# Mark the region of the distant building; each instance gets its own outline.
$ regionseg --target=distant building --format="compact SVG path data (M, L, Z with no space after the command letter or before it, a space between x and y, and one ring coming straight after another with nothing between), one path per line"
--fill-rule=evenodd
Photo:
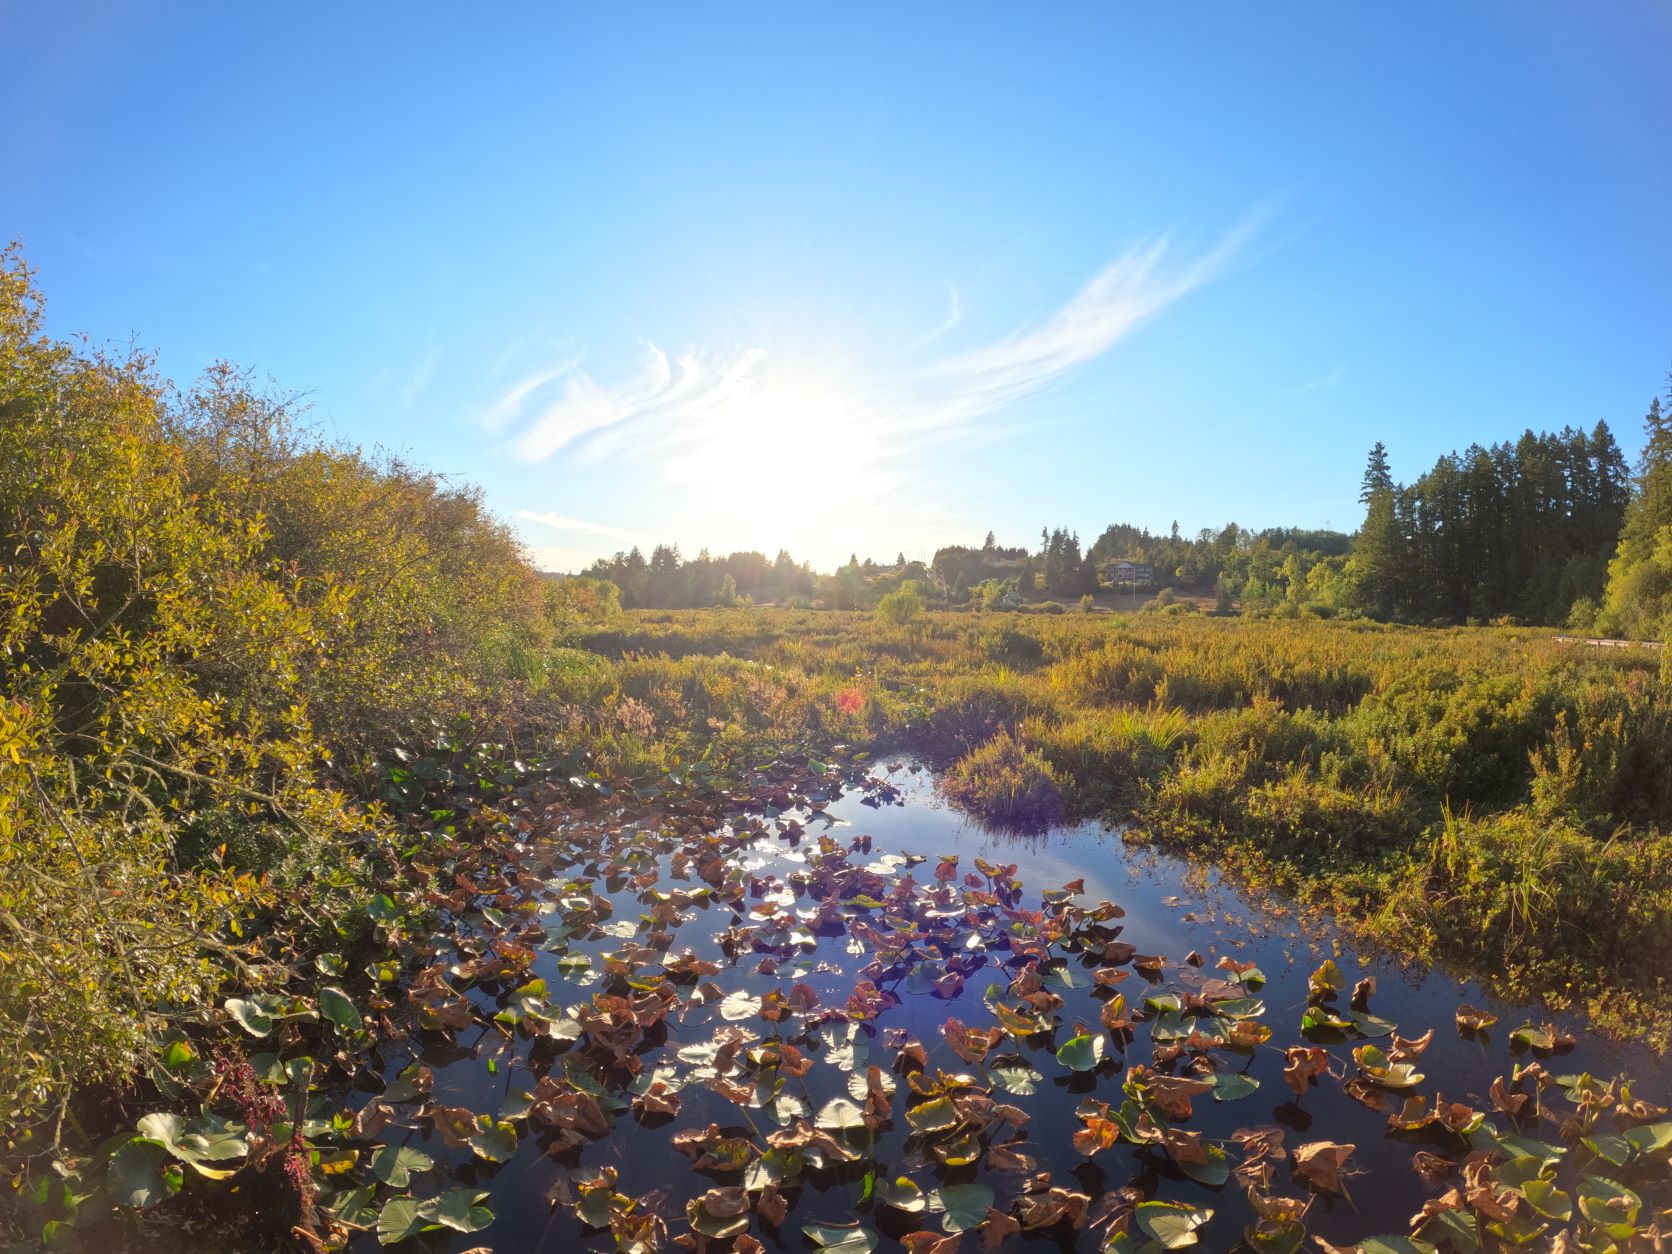
M1153 581L1153 569L1149 564L1137 563L1125 559L1105 564L1102 575L1112 584L1126 584L1133 585L1148 584Z

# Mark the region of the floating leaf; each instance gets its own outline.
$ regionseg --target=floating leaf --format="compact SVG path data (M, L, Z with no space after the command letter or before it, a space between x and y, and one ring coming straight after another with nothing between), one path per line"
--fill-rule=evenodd
M488 1196L488 1192L459 1188L440 1195L423 1208L424 1215L438 1225L462 1233L472 1233L482 1230L494 1221L494 1213L481 1204Z
M860 1227L823 1223L816 1223L803 1226L803 1234L813 1245L836 1254L869 1254L876 1249L878 1241L877 1235Z
M1230 1160L1223 1150L1213 1144L1203 1144L1202 1149L1206 1160L1200 1163L1182 1160L1177 1161L1178 1168L1186 1175L1200 1183L1212 1187L1223 1185L1229 1178L1231 1170Z
M883 1204L908 1213L922 1212L927 1203L922 1189L908 1177L902 1176L893 1179L883 1178L878 1181L876 1187L876 1198Z
M985 1221L987 1212L995 1199L994 1191L984 1184L967 1184L945 1185L931 1191L927 1197L930 1211L944 1214L943 1229L949 1233L967 1231L977 1228Z
M906 1112L907 1123L918 1133L932 1133L948 1129L958 1124L958 1114L949 1098L942 1096L910 1108Z
M410 1197L396 1197L385 1202L378 1216L376 1228L379 1243L383 1245L396 1244L416 1234L430 1223L423 1213L423 1206L417 1199Z
M1073 1070L1081 1072L1095 1069L1103 1059L1107 1039L1100 1035L1081 1034L1070 1039L1055 1052L1058 1061Z
M1237 1100L1250 1095L1259 1088L1259 1082L1256 1078L1240 1073L1218 1073L1213 1076L1214 1089L1213 1096L1216 1101L1228 1101Z
M1210 1221L1214 1213L1212 1209L1191 1207L1185 1204L1150 1200L1137 1206L1135 1213L1139 1227L1165 1249L1181 1249L1197 1244L1199 1230Z
M1392 1063L1385 1053L1375 1045L1368 1044L1353 1049L1353 1056L1362 1073L1374 1083L1383 1087L1399 1089L1413 1087L1424 1079L1423 1074L1416 1072L1410 1063Z
M1333 959L1328 959L1309 976L1309 987L1313 997L1321 997L1326 994L1340 991L1346 987L1346 979L1339 966Z
M370 1164L372 1172L378 1179L394 1188L401 1189L408 1187L412 1174L430 1170L435 1165L430 1156L419 1150L404 1146L382 1146L373 1154Z
M1041 1074L1025 1064L1019 1063L996 1066L992 1068L992 1076L1005 1091L1017 1096L1030 1096L1036 1093L1043 1078Z
M845 1134L857 1132L866 1134L869 1130L864 1120L864 1112L853 1102L845 1098L838 1097L830 1100L820 1111L816 1120L816 1127Z

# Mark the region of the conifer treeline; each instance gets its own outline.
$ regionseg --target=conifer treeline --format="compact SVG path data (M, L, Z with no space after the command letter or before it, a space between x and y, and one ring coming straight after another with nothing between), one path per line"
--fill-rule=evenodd
M1038 552L999 546L990 532L982 547L947 546L927 565L898 557L892 565L854 558L830 575L818 575L783 551L771 562L758 552L684 561L676 546L657 546L648 562L638 549L596 563L586 574L613 582L624 606L670 607L732 604L746 598L862 609L906 581L919 581L946 606L1025 604L1039 596L1073 598L1103 588L1109 563L1126 558L1151 567L1148 587L1213 590L1220 611L1333 615L1360 614L1419 623L1483 622L1501 618L1623 635L1650 636L1672 631L1672 410L1655 401L1647 414L1645 450L1633 476L1606 421L1587 431L1572 427L1448 454L1411 484L1396 483L1384 444L1374 446L1361 485L1366 517L1357 535L1295 529L1245 530L1234 525L1186 538L1175 523L1167 536L1126 524L1111 525L1086 550L1068 529L1042 530Z
M1486 619L1507 615L1529 622L1563 622L1575 601L1601 597L1630 492L1627 464L1605 421L1588 433L1574 428L1536 435L1528 430L1519 440L1447 454L1413 484L1394 484L1380 443L1372 452L1363 483L1367 515L1353 551L1367 609L1380 616L1416 621Z

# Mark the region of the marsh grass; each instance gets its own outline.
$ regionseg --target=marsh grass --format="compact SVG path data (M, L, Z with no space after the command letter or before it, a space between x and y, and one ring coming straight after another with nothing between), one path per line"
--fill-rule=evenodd
M998 825L1016 831L1042 831L1061 821L1064 809L1057 777L1049 762L1008 731L1002 731L958 760L941 779L942 792L955 804Z
M1104 816L1322 907L1414 956L1447 959L1504 987L1589 1007L1609 1029L1669 1039L1672 1022L1672 686L1652 652L1588 649L1521 627L1426 629L1300 619L1250 621L1208 617L924 613L909 637L863 613L757 608L632 614L575 642L608 656L651 724L643 739L665 763L702 755L717 768L780 748L846 741L880 753L907 748L945 772L947 792L966 808L1006 822L1051 790L1065 817ZM587 726L607 726L608 710L579 716ZM863 696L850 710L838 704L843 693ZM757 664L744 684L739 660Z

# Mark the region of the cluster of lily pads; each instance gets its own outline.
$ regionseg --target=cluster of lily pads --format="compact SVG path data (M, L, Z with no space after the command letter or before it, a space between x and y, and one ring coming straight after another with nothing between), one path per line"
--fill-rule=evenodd
M1144 954L1125 936L1120 905L1087 899L1082 881L1030 894L1011 865L884 853L828 820L828 806L849 787L885 804L893 788L861 767L798 760L774 764L743 790L608 796L580 781L547 784L481 836L417 851L410 886L373 903L379 944L364 963L325 958L280 986L227 1000L213 1030L173 1040L154 1077L167 1105L103 1147L107 1197L137 1211L242 1191L282 1210L298 1249L492 1239L495 1171L519 1155L545 1155L543 1206L566 1228L556 1248L760 1252L767 1243L866 1254L890 1242L919 1254L998 1250L1026 1234L1113 1254L1190 1248L1329 1251L1658 1250L1672 1187L1672 1121L1623 1081L1554 1073L1545 1065L1565 1043L1553 1027L1529 1025L1512 1034L1527 1050L1477 1108L1426 1089L1421 1060L1435 1033L1408 1036L1371 1010L1372 981L1349 982L1332 960L1313 973L1306 1007L1278 1026L1261 997L1265 974L1238 958ZM1281 1124L1256 1122L1210 1137L1200 1110L1251 1098L1269 1058L1296 1102L1327 1084L1386 1116L1386 1136L1410 1143L1413 1171L1374 1186L1411 1197L1408 1230L1335 1243L1315 1228L1320 1200L1339 1235L1356 1172L1354 1143L1296 1140ZM1456 1030L1484 1033L1492 1016L1463 1006Z

